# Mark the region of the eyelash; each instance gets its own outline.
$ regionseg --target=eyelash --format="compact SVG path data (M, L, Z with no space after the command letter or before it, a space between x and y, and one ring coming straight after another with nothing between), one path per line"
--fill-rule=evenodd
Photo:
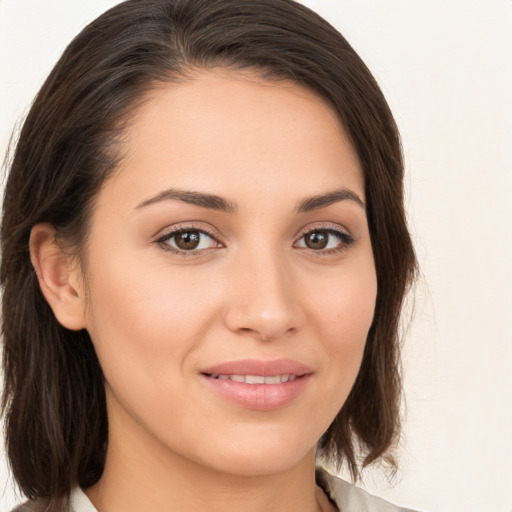
M213 248L221 248L225 246L218 240L218 236L203 228L199 228L192 226L178 226L159 237L154 241L164 250L182 256L191 256L196 255ZM352 235L342 230L338 227L328 226L315 226L314 228L304 231L299 238L293 245L297 248L297 243L309 235L316 233L325 233L338 239L339 243L336 247L325 250L319 249L317 250L306 247L298 247L319 255L327 255L344 252L350 248L356 241ZM193 232L208 236L219 246L205 249L199 249L183 250L171 246L168 242L178 235L188 232Z
M315 233L325 233L338 239L339 242L336 247L322 250L322 249L317 250L306 247L301 247L315 254L323 256L345 252L354 244L356 240L352 235L336 226L328 225L330 226L315 226L314 228L304 231L294 246L306 237Z
M205 235L210 238L218 244L218 246L223 247L223 244L218 239L216 235L203 228L199 228L192 226L179 226L167 232L156 239L156 243L164 250L182 256L191 256L199 254L209 249L201 249L183 250L171 246L168 242L178 235L189 232L194 232L202 234L200 235ZM211 247L215 249L219 247Z

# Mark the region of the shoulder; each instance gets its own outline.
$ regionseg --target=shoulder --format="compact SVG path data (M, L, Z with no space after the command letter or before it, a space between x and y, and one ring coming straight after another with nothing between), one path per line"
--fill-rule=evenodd
M97 512L97 511L85 494L79 487L75 487L71 492L70 497L69 512ZM11 512L47 512L47 502L43 502L42 500L36 500L34 501L28 501L14 508Z
M339 509L345 512L415 512L413 510L396 506L381 498L374 496L352 484L330 474L322 469L317 470L317 480L319 485L328 493Z
M24 503L11 510L11 512L44 512L45 508L43 504L38 501L28 501Z

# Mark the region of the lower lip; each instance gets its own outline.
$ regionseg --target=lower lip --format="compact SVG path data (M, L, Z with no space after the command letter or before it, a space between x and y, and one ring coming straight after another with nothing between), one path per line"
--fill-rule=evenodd
M250 384L238 382L230 380L218 379L213 378L206 375L202 375L203 379L210 385L210 387L227 399L245 408L260 411L268 411L281 408L289 404L302 394L312 374L307 374L290 381L277 384Z

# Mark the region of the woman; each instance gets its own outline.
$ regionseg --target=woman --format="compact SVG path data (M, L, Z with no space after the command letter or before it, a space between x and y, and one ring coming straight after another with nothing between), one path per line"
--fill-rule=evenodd
M15 479L30 501L18 510L86 511L167 510L321 511L401 510L330 475L318 464L347 465L356 479L364 467L382 460L393 464L392 449L398 437L400 381L397 329L402 300L415 271L415 259L405 220L402 195L403 169L398 132L389 109L371 74L341 35L313 12L291 0L131 0L114 7L83 30L68 47L37 96L21 132L6 184L2 228L3 325L7 451Z

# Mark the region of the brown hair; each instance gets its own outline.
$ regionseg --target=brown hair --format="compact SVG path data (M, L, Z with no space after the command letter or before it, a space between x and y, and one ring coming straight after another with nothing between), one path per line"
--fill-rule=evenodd
M404 295L413 277L416 263L403 208L403 165L398 131L385 99L370 72L341 34L314 12L291 0L130 0L117 5L90 24L71 42L40 90L24 124L11 161L5 193L1 231L2 257L0 279L4 289L2 308L4 388L2 408L6 418L7 451L14 478L28 498L43 498L49 510L63 511L72 485L92 486L102 474L108 439L108 428L102 372L87 331L70 331L60 325L43 297L30 261L28 244L31 229L38 221L52 223L59 234L80 250L85 240L92 202L104 181L116 166L116 143L122 131L123 122L156 83L184 79L191 70L216 66L257 69L266 80L291 80L312 90L330 102L350 136L364 171L368 220L379 286L373 323L368 336L362 366L350 396L320 442L320 453L339 464L346 463L356 478L363 467L385 456L396 440L399 432L400 379L398 325Z

